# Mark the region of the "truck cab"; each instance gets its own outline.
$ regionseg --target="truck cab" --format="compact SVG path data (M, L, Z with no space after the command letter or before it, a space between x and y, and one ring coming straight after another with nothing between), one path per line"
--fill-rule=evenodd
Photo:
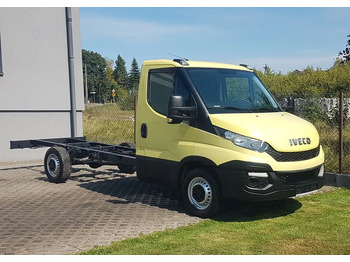
M180 188L186 208L193 214L202 217L212 216L221 208L224 198L255 201L277 200L295 196L299 194L319 189L323 186L324 164L324 153L320 144L318 132L312 124L290 113L284 111L254 72L246 67L226 64L176 59L145 61L142 66L136 113L136 165L138 179Z

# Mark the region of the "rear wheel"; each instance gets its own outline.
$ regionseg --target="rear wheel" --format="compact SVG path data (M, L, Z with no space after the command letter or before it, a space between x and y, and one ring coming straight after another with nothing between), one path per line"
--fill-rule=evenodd
M58 183L65 182L69 177L71 173L71 164L70 157L68 153L65 148L61 147L52 147L46 152L44 160L44 164L45 172L50 182Z
M136 167L131 165L130 166L128 165L118 165L118 167L121 173L132 174L136 171ZM133 149L137 148L136 147L134 143L130 142L124 142L120 144L120 146L127 147Z
M94 162L91 162L87 165L90 165L88 166L95 169L101 167L102 165L98 163Z
M222 204L221 196L218 184L212 174L206 170L201 168L191 170L186 177L182 186L182 194L186 208L192 214L197 216L206 218L215 215L219 210Z

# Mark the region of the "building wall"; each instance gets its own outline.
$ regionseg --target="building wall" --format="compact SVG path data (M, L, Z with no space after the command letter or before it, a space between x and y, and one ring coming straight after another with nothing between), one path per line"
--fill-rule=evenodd
M0 76L0 162L30 159L38 159L43 157L45 150L32 150L28 149L18 150L9 150L9 141L17 140L63 137L71 137L70 108L70 92L65 8L0 8L0 24L1 44L2 66L3 76ZM84 109L83 94L81 51L79 15L79 8L72 8L75 85L77 106L77 136L82 136L82 110Z

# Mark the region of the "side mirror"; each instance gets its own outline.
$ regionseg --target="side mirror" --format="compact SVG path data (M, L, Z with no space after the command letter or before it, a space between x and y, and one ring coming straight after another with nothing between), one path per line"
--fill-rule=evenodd
M295 101L293 97L291 96L287 98L287 104L286 106L282 106L282 109L286 111L287 112L294 113L295 109Z
M184 121L194 119L195 117L196 107L194 106L184 106L184 100L182 96L181 96L174 95L169 98L168 108L168 112L167 116L169 125L170 124L178 124Z

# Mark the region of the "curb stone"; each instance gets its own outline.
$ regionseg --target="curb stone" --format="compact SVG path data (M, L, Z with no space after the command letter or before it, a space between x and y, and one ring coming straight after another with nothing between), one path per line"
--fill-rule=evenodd
M333 186L338 187L343 187L350 188L350 175L346 174L342 174L332 173L327 172L326 174L325 172L325 185Z

